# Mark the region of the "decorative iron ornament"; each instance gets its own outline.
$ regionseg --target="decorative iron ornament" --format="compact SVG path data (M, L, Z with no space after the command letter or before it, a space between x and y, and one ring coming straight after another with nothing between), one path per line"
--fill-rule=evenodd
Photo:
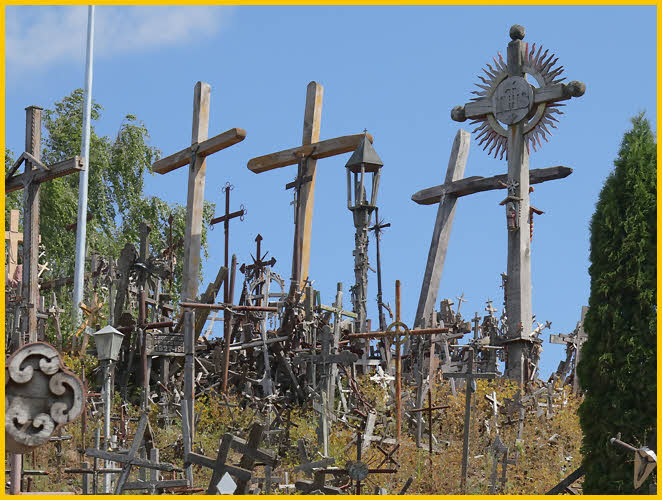
M65 368L57 350L51 345L41 342L36 342L25 345L14 353L6 362L5 413L5 438L6 450L16 453L26 453L47 442L51 436L60 426L70 423L81 414L83 407L83 385L77 376Z
M474 118L469 124L478 125L472 132L476 134L478 145L496 158L504 159L504 153L507 159L507 131L500 123L511 124L524 120L523 131L527 150L531 144L535 152L542 145L541 138L548 142L548 136L552 135L550 128L556 129L559 120L554 116L564 114L559 108L566 105L556 100L535 103L534 94L542 90L551 89L555 86L562 85L564 98L583 96L586 87L583 83L574 81L567 84L560 84L566 79L560 77L563 72L563 66L557 66L558 57L540 45L536 48L536 43L530 46L526 43L522 56L522 71L536 80L538 88L523 78L515 76L509 76L506 62L500 52L482 70L484 72L476 77L481 81L475 84L480 89L472 91L475 96L470 101L490 101L494 103L490 112ZM504 115L500 115L497 99L503 98L520 99L522 104L514 113L512 108ZM523 27L522 32L514 34L516 38L523 38Z

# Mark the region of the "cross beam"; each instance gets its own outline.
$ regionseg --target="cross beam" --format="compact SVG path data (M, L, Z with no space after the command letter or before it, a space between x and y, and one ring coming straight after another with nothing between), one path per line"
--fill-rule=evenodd
M354 151L365 135L359 134L339 137L323 141L319 140L323 94L323 86L317 82L313 81L308 84L305 105L303 134L301 146L254 158L248 162L247 168L255 173L259 173L304 162L297 177L300 181L295 233L293 267L292 275L297 281L296 285L299 289L308 277L309 267L313 210L317 160ZM305 178L310 178L310 182L300 183ZM368 139L372 142L372 138L369 134Z

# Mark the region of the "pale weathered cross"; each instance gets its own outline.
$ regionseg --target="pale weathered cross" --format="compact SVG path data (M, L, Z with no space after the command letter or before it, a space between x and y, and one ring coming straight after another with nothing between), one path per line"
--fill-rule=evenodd
M295 230L293 269L292 276L296 278L298 288L308 278L314 196L317 160L354 151L365 135L359 134L339 137L322 141L319 140L321 121L323 86L317 82L313 81L308 84L307 91L304 118L303 137L301 146L254 158L249 161L247 165L248 169L255 173L259 173L303 162L294 185L298 190L298 213L295 219L297 226ZM372 137L368 133L367 138L372 142Z
M39 305L38 269L39 248L40 188L42 183L83 170L83 160L77 156L49 166L44 165L41 161L41 123L42 107L31 106L26 109L26 135L25 150L6 174L5 183L5 194L23 189L23 238L22 263L23 267L22 282L22 293L27 319L23 324L24 339L30 342L37 341L37 313ZM23 344L23 339L12 339L12 347L16 349ZM25 162L24 173L15 174L23 162Z
M9 230L5 232L5 240L8 241L9 247L9 253L6 265L6 275L7 281L14 280L17 266L18 266L18 244L23 241L23 233L19 231L19 210L10 210L10 223Z
M523 229L528 226L530 213L529 192L530 181L529 162L529 145L540 146L540 136L547 141L547 134L551 134L547 126L556 128L554 114L560 114L557 108L560 101L583 95L585 91L585 84L575 81L563 85L558 77L564 69L555 67L556 59L546 51L541 56L542 46L536 52L534 44L530 51L528 43L522 42L526 31L522 26L513 25L510 30L511 41L507 49L507 61L493 59L496 69L488 64L487 79L480 77L483 84L477 85L483 90L474 92L478 97L463 106L456 106L451 112L451 119L461 122L470 119L476 124L480 124L475 131L480 131L477 137L484 136L480 144L486 141L485 148L491 145L488 155L496 148L495 155L507 152L508 171L507 180L508 196L501 204L505 205L508 231L508 253L506 295L508 350L507 376L523 385L526 368L525 352L532 339L531 268L531 244L529 231ZM525 79L527 74L536 80L538 88Z
M234 128L208 139L211 86L203 82L197 82L194 91L192 133L191 146L156 162L151 166L154 172L164 174L189 164L186 224L184 242L184 255L181 297L182 301L196 301L198 293L198 279L200 267L200 257L205 180L206 176L206 157L212 154L242 141L247 135L244 129ZM193 422L194 374L194 347L195 341L194 314L190 309L184 311L182 324L185 360L184 367L184 397L189 403L189 422ZM190 433L194 431L191 425Z
M416 328L429 328L429 320L436 302L453 223L455 210L458 198L476 193L503 188L502 182L508 179L505 174L487 178L479 176L463 178L469 150L470 134L460 128L456 135L452 147L444 184L424 189L415 193L411 198L415 202L422 205L439 204L431 242L416 315ZM572 168L558 166L549 168L532 170L530 174L530 183L534 184L566 177L572 173Z

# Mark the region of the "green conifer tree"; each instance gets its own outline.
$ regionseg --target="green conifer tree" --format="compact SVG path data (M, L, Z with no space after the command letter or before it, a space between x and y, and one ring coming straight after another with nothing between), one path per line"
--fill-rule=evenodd
M632 454L610 444L609 439L620 432L623 440L639 447L653 441L656 430L656 157L656 143L650 124L643 113L632 119L633 127L624 136L614 170L607 179L601 192L590 226L590 262L591 292L584 327L588 335L578 367L579 380L586 397L578 412L584 435L582 449L585 474L584 494L648 494L650 478L639 490L634 490Z

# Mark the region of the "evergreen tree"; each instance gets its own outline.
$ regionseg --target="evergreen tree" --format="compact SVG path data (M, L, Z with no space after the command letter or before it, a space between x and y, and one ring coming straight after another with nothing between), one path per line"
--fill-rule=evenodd
M650 479L635 492L633 485L633 466L631 454L610 444L608 440L620 432L623 440L637 446L653 442L656 429L656 143L650 124L643 113L632 119L633 127L624 136L614 170L607 179L601 192L590 226L590 262L591 292L584 327L588 335L578 367L580 384L585 393L585 399L579 410L580 420L584 435L582 449L585 474L584 494L648 494Z

